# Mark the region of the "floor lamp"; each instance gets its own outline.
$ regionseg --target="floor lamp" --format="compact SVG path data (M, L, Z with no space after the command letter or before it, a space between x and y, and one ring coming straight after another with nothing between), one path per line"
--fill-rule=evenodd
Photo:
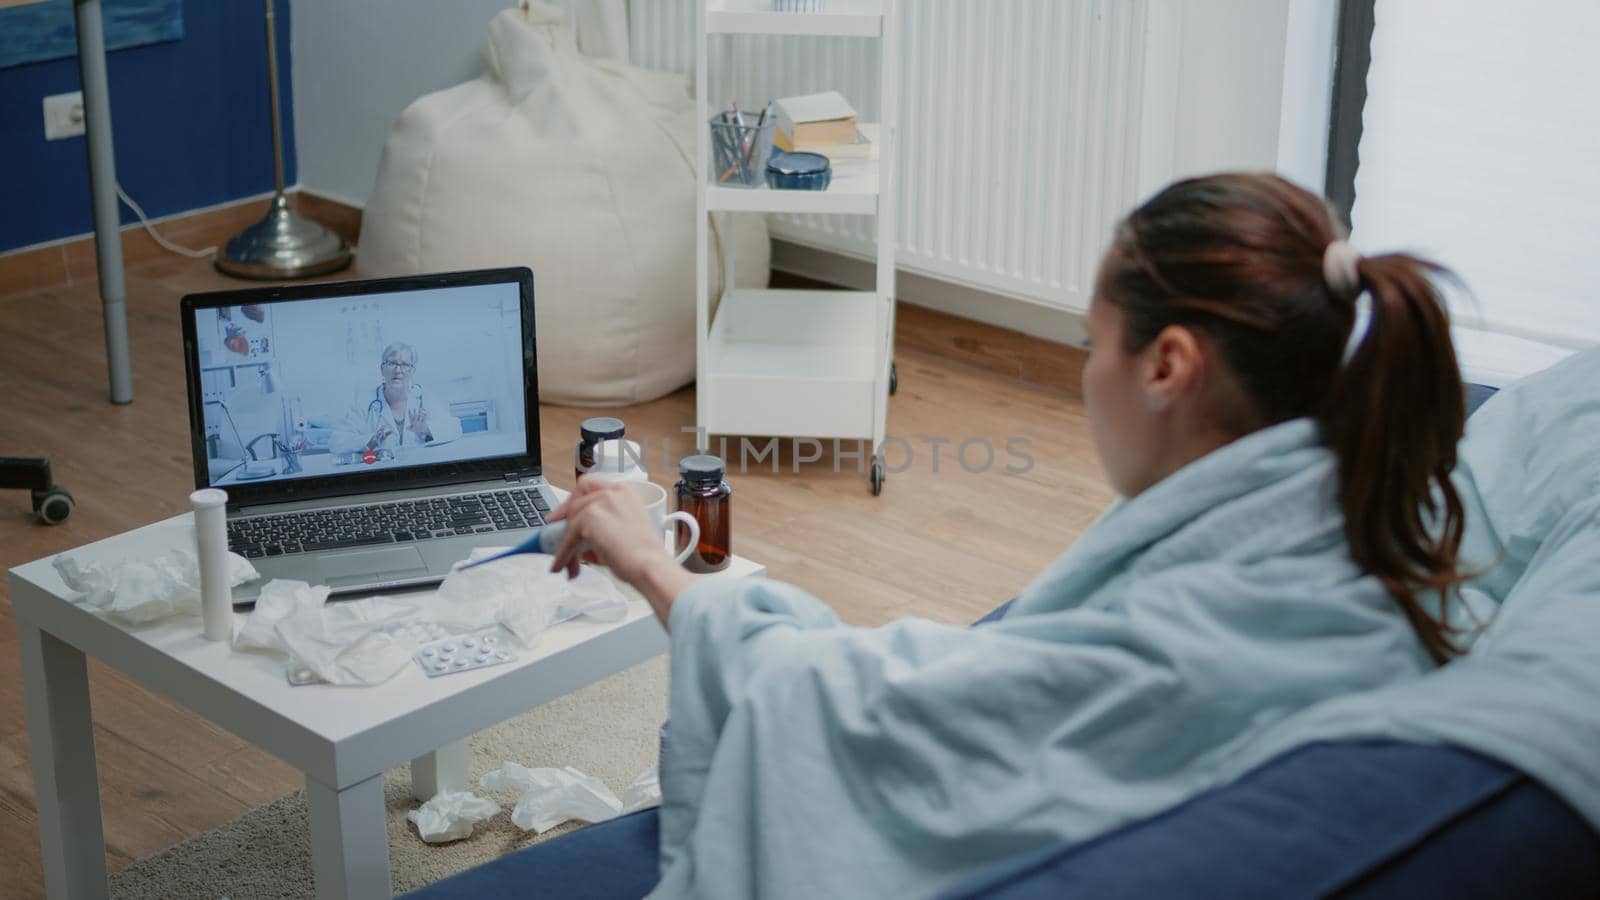
M273 280L309 277L338 271L351 263L352 253L341 237L327 228L294 212L290 207L285 191L274 1L265 0L265 20L276 191L266 216L230 240L215 256L214 265L220 272L242 278Z

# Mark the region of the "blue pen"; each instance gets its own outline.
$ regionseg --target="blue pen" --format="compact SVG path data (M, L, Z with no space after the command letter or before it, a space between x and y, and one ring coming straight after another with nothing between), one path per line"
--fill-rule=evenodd
M535 529L533 533L519 544L505 551L482 559L469 562L460 566L458 571L471 568L515 555L542 553L553 554L560 546L568 524L566 520L560 520Z

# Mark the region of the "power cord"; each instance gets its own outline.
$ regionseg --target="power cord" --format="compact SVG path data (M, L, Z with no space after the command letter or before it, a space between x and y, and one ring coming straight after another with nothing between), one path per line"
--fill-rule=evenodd
M157 244L170 252L194 259L210 258L218 249L214 246L199 250L182 247L169 241L158 232L149 220L141 206L130 197L119 183L116 183L117 196L135 213L144 229Z

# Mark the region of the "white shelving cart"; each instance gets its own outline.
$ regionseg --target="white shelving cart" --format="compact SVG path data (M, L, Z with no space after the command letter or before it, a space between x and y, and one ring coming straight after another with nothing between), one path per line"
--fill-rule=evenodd
M695 79L699 127L697 154L700 187L697 193L697 419L704 450L711 434L870 441L869 482L873 494L881 493L884 477L882 458L889 395L898 387L893 362L896 208L893 195L897 110L897 52L893 0L828 0L821 12L775 12L773 0L700 0ZM834 161L831 185L824 191L721 187L711 183L708 60L712 36L752 34L873 38L880 40L880 122L877 159ZM823 213L876 215L876 283L874 291L820 290L738 290L726 287L713 317L708 264L710 216L740 213ZM734 284L732 241L725 241L723 285ZM751 105L769 98L743 98ZM739 98L716 98L719 105Z

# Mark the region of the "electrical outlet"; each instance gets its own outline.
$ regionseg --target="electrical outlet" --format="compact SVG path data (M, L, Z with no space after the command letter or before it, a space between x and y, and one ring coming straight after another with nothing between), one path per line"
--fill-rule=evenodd
M83 135L85 131L85 119L82 92L68 93L48 96L43 99L43 105L45 136L47 140L58 140Z

